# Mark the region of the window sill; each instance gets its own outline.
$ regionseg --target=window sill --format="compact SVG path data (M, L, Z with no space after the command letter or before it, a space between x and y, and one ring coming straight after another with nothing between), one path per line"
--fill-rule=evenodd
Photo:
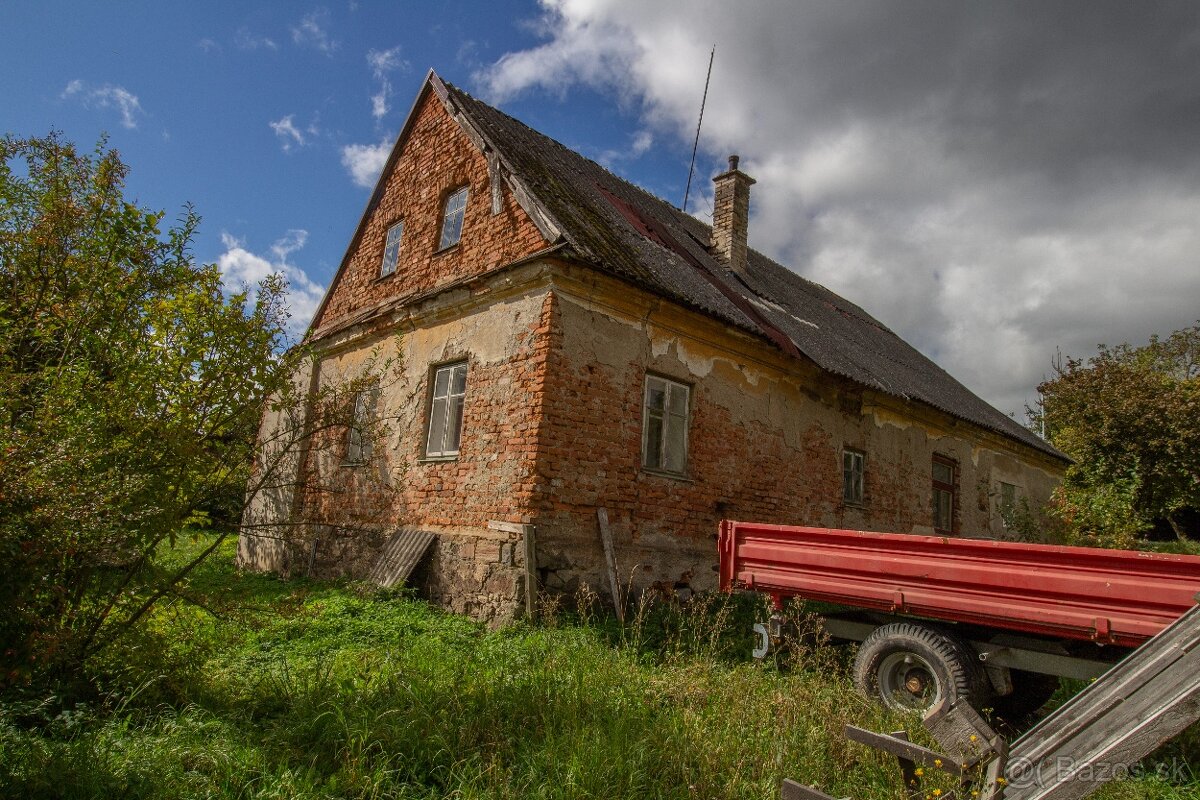
M417 464L420 464L452 462L458 460L459 456L457 453L452 455L434 456L428 456L422 457L417 460Z
M373 280L373 283L376 284L391 280L395 278L399 271L394 271L386 275L381 275L377 277Z
M461 238L460 240L452 244L434 251L433 256L439 256L448 253L458 248L461 243Z
M650 468L644 466L640 468L640 472L651 476L671 479L677 481L685 483L696 483L694 479L685 474Z
M862 511L867 509L867 503L864 501L860 501L856 502L843 500L843 508Z
M339 467L345 469L351 469L366 466L367 462L363 461L358 462L345 462L340 464Z

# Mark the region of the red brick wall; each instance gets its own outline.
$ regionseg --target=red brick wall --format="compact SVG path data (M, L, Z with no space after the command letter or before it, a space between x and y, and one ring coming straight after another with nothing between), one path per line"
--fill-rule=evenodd
M342 272L336 277L324 309L313 324L313 331L331 327L357 312L390 298L412 295L469 275L481 273L542 249L547 243L505 186L501 213L493 215L487 161L447 112L438 97L430 91L415 112L416 118L385 188ZM442 207L447 193L465 184L470 186L460 244L437 253L440 236ZM404 227L397 272L380 280L379 273L388 227L402 218Z
M964 426L953 436L934 436L914 417L899 424L880 424L862 409L861 390L830 375L812 375L808 383L759 366L756 382L743 377L736 349L727 351L723 365L708 342L721 342L715 323L692 338L659 330L654 336L630 320L618 322L569 298L559 298L562 311L550 336L567 340L553 351L547 363L545 413L536 466L547 483L539 490L537 516L539 559L544 584L551 590L573 591L582 580L607 596L608 587L596 518L597 506L608 509L623 584L713 588L717 526L721 518L887 531L932 533L929 500L932 452L955 457L962 470L959 504L975 503L976 487L993 481L990 456ZM648 370L691 385L688 466L685 480L641 470L643 391ZM867 453L865 504L860 507L842 503L841 451L845 445ZM976 513L973 533L988 534Z

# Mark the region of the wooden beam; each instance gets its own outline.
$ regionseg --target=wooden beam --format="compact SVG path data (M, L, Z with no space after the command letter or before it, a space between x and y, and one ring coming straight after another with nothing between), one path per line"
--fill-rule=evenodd
M536 547L535 526L526 524L521 526L524 550L525 586L525 605L526 617L531 620L536 619L537 609L537 593L538 589Z
M952 756L936 752L925 747L884 734L880 734L853 726L847 725L845 730L847 738L913 762L936 768L960 778L963 774L963 768Z
M607 512L604 507L598 507L597 512L601 540L605 555L611 591L618 619L622 623L624 623L624 604L621 593L619 575Z

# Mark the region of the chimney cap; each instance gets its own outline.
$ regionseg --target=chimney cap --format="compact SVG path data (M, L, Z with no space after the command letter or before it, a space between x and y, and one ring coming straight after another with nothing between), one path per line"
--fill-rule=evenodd
M729 171L737 171L739 164L739 155L735 154L731 154L728 158Z

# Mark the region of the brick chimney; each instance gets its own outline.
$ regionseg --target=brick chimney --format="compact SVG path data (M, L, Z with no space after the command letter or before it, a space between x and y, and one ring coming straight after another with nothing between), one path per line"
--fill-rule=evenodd
M747 251L749 198L750 188L756 181L738 169L739 155L729 155L729 171L714 177L715 191L711 249L716 258L737 274L744 275L747 267Z

